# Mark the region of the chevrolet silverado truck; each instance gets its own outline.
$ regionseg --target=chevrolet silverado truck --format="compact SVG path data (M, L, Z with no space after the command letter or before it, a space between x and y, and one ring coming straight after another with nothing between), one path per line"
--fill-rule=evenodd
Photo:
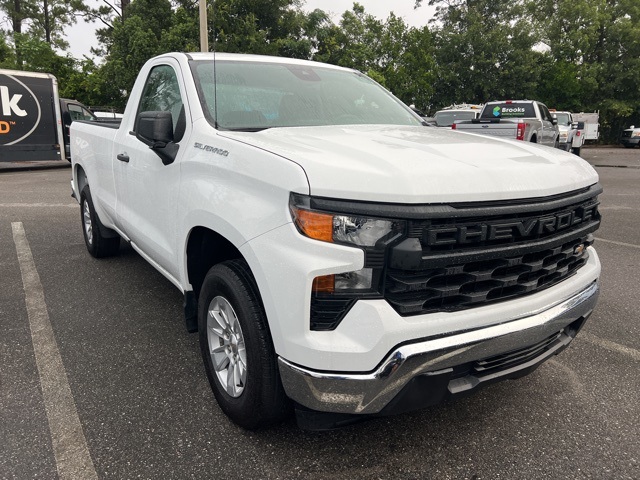
M454 130L528 142L537 143L557 148L559 147L559 132L556 119L554 119L546 106L540 102L528 100L495 101L486 103L481 112L479 118L466 121L457 121L451 126Z
M150 59L138 75L120 125L75 121L71 126L72 190L79 203L82 230L88 253L98 258L117 254L123 239L183 293L185 322L189 331L197 330L206 373L220 408L236 423L249 430L277 422L295 410L300 427L311 429L330 428L370 417L405 412L465 395L493 382L523 376L566 348L594 309L599 290L600 263L592 244L600 221L598 176L592 167L574 155L537 145L425 127L420 118L389 92L358 71L307 61L235 54L173 53Z

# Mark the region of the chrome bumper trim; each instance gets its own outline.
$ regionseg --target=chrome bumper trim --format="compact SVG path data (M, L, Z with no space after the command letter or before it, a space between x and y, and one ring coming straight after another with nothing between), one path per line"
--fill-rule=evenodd
M560 331L578 319L588 317L594 309L599 293L598 283L594 282L578 294L542 311L501 324L448 336L400 346L391 352L378 368L369 373L331 372L320 372L300 367L279 357L279 367L284 388L288 396L300 404L313 410L338 413L373 414L380 412L402 389L410 380L419 375L434 375L450 372L452 367L510 352L531 346Z

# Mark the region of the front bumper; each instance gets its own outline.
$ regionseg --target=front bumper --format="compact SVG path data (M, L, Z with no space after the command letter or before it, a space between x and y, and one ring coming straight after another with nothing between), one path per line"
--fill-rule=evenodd
M321 372L300 367L280 357L279 364L282 381L287 395L299 404L313 411L366 415L395 413L438 403L452 397L468 393L478 387L501 379L518 377L530 372L550 357L565 348L575 336L595 307L599 291L598 283L594 282L588 287L564 301L528 316L500 324L445 336L441 336L396 347L376 369L367 373L351 373Z
M623 137L619 139L620 144L624 145L625 146L637 146L640 142L640 137Z

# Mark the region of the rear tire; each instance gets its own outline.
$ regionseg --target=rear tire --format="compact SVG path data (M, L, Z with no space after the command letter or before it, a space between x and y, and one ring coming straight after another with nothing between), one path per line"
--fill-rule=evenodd
M245 260L231 260L213 266L206 275L200 293L198 304L198 326L200 345L208 380L220 407L228 417L243 428L251 430L277 423L285 418L289 410L289 403L281 383L277 361L266 318L255 281Z
M112 256L118 253L120 242L120 238L117 233L103 226L95 210L90 191L89 186L85 184L80 197L81 215L83 235L87 249L92 256L96 258L102 258Z
M574 147L576 148L572 148L571 151L572 153L578 156L580 156L581 152L581 147Z

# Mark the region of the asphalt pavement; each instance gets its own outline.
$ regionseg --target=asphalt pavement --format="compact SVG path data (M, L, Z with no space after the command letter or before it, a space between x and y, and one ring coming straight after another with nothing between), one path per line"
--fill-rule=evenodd
M97 260L89 256L83 243L79 206L70 196L70 169L0 170L0 479L65 478L133 479L223 478L228 479L388 479L640 479L640 210L640 149L586 148L581 155L596 167L605 190L601 197L603 222L595 244L603 265L599 305L571 347L523 379L494 384L465 399L403 415L373 420L335 431L312 434L298 429L293 418L274 428L250 433L232 424L218 407L205 378L196 335L185 332L180 292L125 244L116 258Z

